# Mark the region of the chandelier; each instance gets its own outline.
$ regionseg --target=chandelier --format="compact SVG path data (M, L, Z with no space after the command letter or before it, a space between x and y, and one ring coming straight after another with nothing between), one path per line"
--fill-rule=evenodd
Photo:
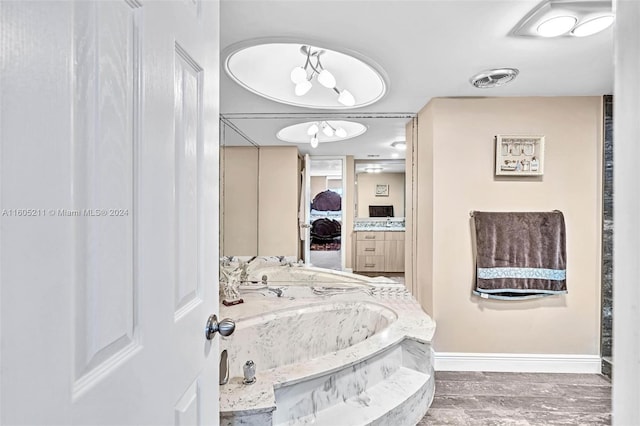
M320 131L329 138L335 136L340 138L344 138L347 136L347 132L344 128L340 127L333 127L330 123L326 121L316 122L311 124L307 130L307 135L311 136L310 144L312 148L316 148L319 142L318 135Z
M336 92L338 96L338 102L345 106L351 106L355 105L355 97L346 89L340 90L336 85L336 80L332 73L323 67L321 63L321 57L326 51L322 49L313 51L311 46L304 45L300 47L300 51L306 58L305 64L294 68L291 72L290 78L295 85L295 94L298 96L304 96L313 86L311 80L315 77L318 82L323 86Z

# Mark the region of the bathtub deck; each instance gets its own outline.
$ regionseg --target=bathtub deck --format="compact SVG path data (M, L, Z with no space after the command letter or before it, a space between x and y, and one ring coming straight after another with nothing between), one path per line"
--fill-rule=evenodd
M325 425L415 424L423 416L433 397L434 389L432 352L430 344L436 325L403 287L381 285L371 296L360 292L330 296L298 297L286 297L268 299L261 295L249 296L245 304L221 309L222 317L242 318L264 314L277 310L308 306L312 303L329 303L349 301L372 302L390 308L398 314L398 319L385 330L354 346L294 365L262 371L258 365L256 376L258 381L255 385L243 386L239 377L232 377L229 384L220 388L221 424L240 424L232 419L239 415L246 424L261 424L294 425L311 423ZM256 419L261 415L262 420L257 423L249 422L252 415ZM409 419L406 415L419 417Z

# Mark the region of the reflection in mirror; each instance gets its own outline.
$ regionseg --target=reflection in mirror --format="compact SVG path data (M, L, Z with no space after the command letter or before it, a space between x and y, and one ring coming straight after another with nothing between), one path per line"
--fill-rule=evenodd
M221 118L220 129L220 238L219 244L221 256L254 256L258 254L258 172L259 148L237 131L235 127L225 120Z
M342 228L344 211L345 186L343 176L344 158L325 158L311 157L309 166L310 208L310 215L308 223L310 224L310 240L306 242L309 246L309 263L314 266L342 271L344 264L344 254L343 241L344 233Z
M356 218L361 218L389 217L401 219L405 217L405 160L355 160L356 172Z

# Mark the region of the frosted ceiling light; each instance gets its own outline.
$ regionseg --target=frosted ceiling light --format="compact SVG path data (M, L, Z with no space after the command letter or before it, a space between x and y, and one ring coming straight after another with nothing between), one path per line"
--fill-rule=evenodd
M614 19L612 7L612 0L544 0L533 9L520 20L512 30L510 34L516 36L552 38L557 37L569 38L574 37L582 37L595 34L605 29L611 25Z
M312 85L309 81L305 80L295 85L295 94L298 96L302 96L309 92L309 91L312 87Z
M347 106L351 106L355 105L355 99L353 95L347 90L346 89L339 92L338 102L339 102L343 105Z
M384 169L380 166L369 166L364 168L365 172L370 173L381 173L383 170Z
M328 124L327 122L323 122L322 125L322 130L324 134L328 137L332 137L334 135L334 131L333 127Z
M313 123L308 129L307 131L307 135L311 136L319 132L319 127L317 123Z
M337 129L336 127L335 134L336 136L342 138L346 138L347 134L347 132L344 128L340 127L338 127Z
M317 78L318 82L324 86L324 87L332 89L336 86L336 82L337 83L335 78L328 70L324 69L319 73Z
M540 36L545 37L556 37L563 34L568 33L575 25L577 21L576 17L570 16L559 16L552 18L545 21L537 27L537 32Z
M277 138L283 141L293 143L310 143L312 148L317 147L319 143L340 141L356 137L364 133L367 127L360 123L351 121L335 120L325 120L318 122L309 122L301 123L286 127L280 130L277 134Z
M580 23L580 24L573 29L572 34L578 37L590 36L604 30L610 26L611 26L614 20L614 16L610 15L606 15Z
M391 146L399 150L406 150L406 142L404 141L396 141L392 143Z
M238 43L225 50L225 70L229 77L244 88L267 99L290 105L318 109L347 109L358 108L373 104L384 96L388 85L379 66L372 61L356 53L347 54L324 47L313 46L309 44L286 42L268 42L260 44L251 41Z
M301 67L297 67L292 70L290 77L292 82L295 84L301 83L307 79L307 75L305 70Z

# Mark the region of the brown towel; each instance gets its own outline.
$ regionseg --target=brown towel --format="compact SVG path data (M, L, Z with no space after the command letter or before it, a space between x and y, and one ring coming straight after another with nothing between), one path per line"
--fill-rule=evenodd
M476 287L473 293L486 298L519 299L566 293L566 236L564 218L560 211L552 212L473 212L476 234Z

